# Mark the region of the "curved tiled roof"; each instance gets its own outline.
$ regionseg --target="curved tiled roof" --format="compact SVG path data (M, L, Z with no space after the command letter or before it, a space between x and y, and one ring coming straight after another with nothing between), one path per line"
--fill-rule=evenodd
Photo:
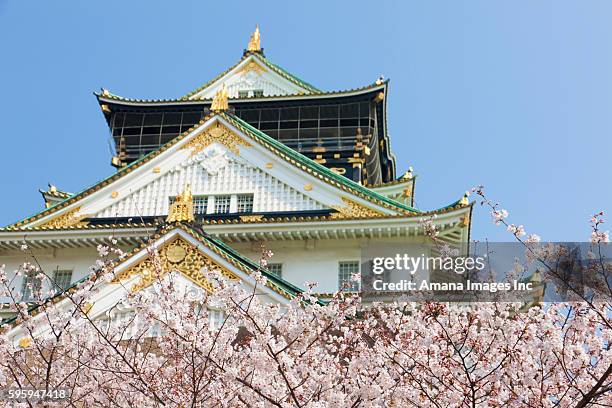
M377 193L334 172L319 164L279 142L240 119L227 113L223 112L218 115L249 134L266 147L271 149L286 160L316 176L342 189L381 206L405 213L418 213L418 210L395 201ZM97 191L138 168L181 141L199 126L214 116L210 115L201 120L200 122L170 141L127 166L120 169L116 173L46 209L7 226L6 228L19 227L54 213Z
M268 95L260 97L252 97L244 99L236 98L229 98L230 103L233 101L254 101L287 98L309 98L315 96L341 96L357 92L372 90L381 87L389 81L379 83L375 82L361 87L343 90L327 91L319 91L306 94L304 93L296 94L274 95ZM146 99L128 98L110 93L94 93L98 98L102 98L113 101L131 103L154 104L181 103L190 104L212 102L212 98L190 99L183 98L175 99Z

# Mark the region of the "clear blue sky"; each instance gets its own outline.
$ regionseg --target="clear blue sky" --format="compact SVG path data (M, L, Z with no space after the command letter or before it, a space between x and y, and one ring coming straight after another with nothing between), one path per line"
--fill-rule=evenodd
M586 240L586 222L593 211L612 210L611 130L612 125L612 1L592 1L354 1L249 2L89 1L37 2L0 0L0 53L1 177L0 224L5 225L39 210L43 203L38 190L51 181L63 190L77 191L111 174L108 130L92 92L102 87L129 98L172 98L186 94L238 60L256 23L261 25L263 46L269 59L323 90L346 89L369 84L381 74L390 79L389 126L392 148L398 159L399 175L411 165L419 175L416 194L419 209L439 208L459 198L466 189L484 183L491 196L510 211L511 219L548 240ZM507 239L505 232L492 224L486 211L475 211L473 238Z

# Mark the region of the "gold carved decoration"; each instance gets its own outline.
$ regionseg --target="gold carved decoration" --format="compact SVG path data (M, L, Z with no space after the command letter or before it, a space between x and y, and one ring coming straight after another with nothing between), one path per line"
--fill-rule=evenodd
M166 249L166 256L168 260L172 263L179 263L183 261L186 257L187 253L185 249L178 245L174 245L169 247Z
M342 197L342 200L346 206L333 206L331 207L338 211L337 213L332 213L331 216L332 219L359 218L369 218L378 217L382 215L380 212L364 206L346 198Z
M41 227L58 228L64 228L77 225L87 225L87 222L81 222L82 219L86 218L87 215L79 214L81 207L79 206L65 213L60 215L41 225Z
M465 227L469 226L470 222L470 215L468 214L466 215L460 219L461 224L464 228Z
M403 190L404 197L408 197L406 198L412 197L413 193L413 189L414 185L415 184L411 183Z
M216 112L227 110L229 106L228 101L229 96L224 83L221 87L215 94L211 105L211 111Z
M213 261L203 254L195 247L180 237L165 245L159 251L156 259L153 260L148 258L140 262L119 274L113 279L113 283L139 275L141 280L132 287L133 292L138 291L148 286L169 272L175 271L180 273L199 286L212 293L213 287L206 275L206 270L220 269L222 274L231 279L239 279L236 275Z
M311 191L313 187L312 184L308 183L304 185L304 190L307 191Z
M263 215L242 215L239 217L241 221L248 222L257 222L262 220L263 219Z
M180 222L185 221L189 222L194 220L193 199L191 191L190 185L188 184L183 192L177 196L176 200L171 204L168 215L166 221L169 222Z
M237 72L242 75L246 74L250 72L254 72L260 75L266 71L261 65L252 60L251 60L243 67Z
M257 25L255 30L253 34L250 37L249 42L247 47L247 51L252 52L256 52L261 51L261 40L259 26Z
M269 163L266 163L265 167L269 169L273 168L273 163L271 162L267 162Z
M235 134L220 123L218 122L213 126L208 128L194 137L183 146L182 149L191 149L190 157L197 154L214 142L221 143L236 155L240 154L238 147L238 145L243 145L249 148L251 145L240 137Z
M32 343L32 338L28 336L29 337L23 337L19 339L18 343L20 348L29 348Z

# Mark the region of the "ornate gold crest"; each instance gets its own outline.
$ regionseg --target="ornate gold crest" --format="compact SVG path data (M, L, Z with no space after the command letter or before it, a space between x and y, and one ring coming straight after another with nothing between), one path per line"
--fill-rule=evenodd
M82 219L86 218L86 215L80 213L81 207L79 206L75 208L48 221L41 225L41 227L56 228L64 228L77 225L87 225L87 222L81 222Z
M377 211L357 203L342 196L342 200L347 206L335 206L331 207L339 211L336 213L332 213L331 216L332 219L357 218L367 218L378 217L384 214Z
M229 106L228 103L229 95L224 83L221 87L215 94L212 102L210 110L213 111L222 111L227 110Z
M189 222L194 220L193 199L190 186L188 183L183 193L179 194L176 199L171 205L169 211L166 221L169 222L180 222L185 221Z
M243 75L246 74L250 72L254 72L258 74L261 74L267 71L259 65L259 64L252 60L251 60L238 72Z
M170 245L166 250L166 256L168 260L172 263L178 263L184 260L187 254L186 250L185 249L178 245Z
M212 285L206 276L206 271L211 270L220 270L223 275L231 279L239 279L235 274L219 265L203 254L195 247L180 237L166 244L159 251L156 259L152 259L148 258L140 262L118 275L113 279L113 283L117 283L122 280L130 278L136 275L140 275L140 281L133 286L132 291L135 292L149 286L157 279L162 277L169 272L175 271L180 273L199 286L212 293L213 289Z
M191 149L190 157L197 154L214 142L217 142L225 146L236 155L240 154L238 147L240 145L250 147L251 145L243 139L235 134L220 123L218 121L215 125L206 129L194 137L183 146L182 149Z

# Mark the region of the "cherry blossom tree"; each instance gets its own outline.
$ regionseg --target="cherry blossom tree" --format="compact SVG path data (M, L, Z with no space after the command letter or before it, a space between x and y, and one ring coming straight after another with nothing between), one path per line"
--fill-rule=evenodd
M589 293L566 281L565 288L573 297L565 303L535 305L526 309L525 304L504 302L470 304L423 302L364 303L358 294L339 291L330 299L318 299L314 284L309 284L306 291L285 305L266 303L257 295L257 287L265 285L265 275L259 270L252 275L256 284L254 290L224 278L219 271L208 271L215 290L210 292L184 284L177 273L165 273L157 262L157 279L151 286L136 292L130 292L102 318L90 316L90 299L113 278L113 259L123 255L112 243L99 247L100 259L93 267L89 278L61 295L63 307L46 293L37 293L40 300L30 307L10 291L13 282L3 270L0 276L4 296L11 296L15 320L5 324L5 334L0 337L0 385L5 388L67 389L67 398L60 401L0 401L7 406L33 406L204 407L591 407L612 406L612 290L609 286L609 265L596 261ZM550 262L555 250L536 248L539 238L508 222L509 213L487 199L482 188L475 190L484 206L489 206L494 222L504 225L529 254L531 262L539 263L555 282L561 282ZM591 219L593 259L602 259L597 248L609 241L608 233L602 231L602 212ZM18 272L50 279L32 255ZM6 329L20 325L28 335L18 341L6 335ZM271 253L264 251L263 266Z

